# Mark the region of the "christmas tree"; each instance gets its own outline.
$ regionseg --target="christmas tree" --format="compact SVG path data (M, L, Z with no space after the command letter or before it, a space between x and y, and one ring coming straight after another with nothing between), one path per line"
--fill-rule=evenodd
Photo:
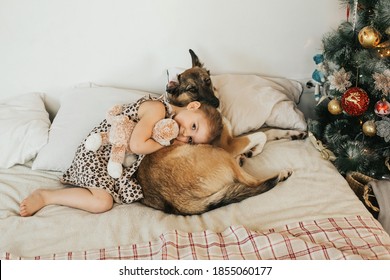
M346 21L341 23L338 29L324 35L323 40L323 53L314 57L317 67L312 77L316 84L319 103L316 108L317 120L309 120L309 129L329 150L333 152L335 157L333 162L341 174L345 175L350 171L356 171L378 179L390 179L390 34L390 0L342 0L341 2L346 12Z

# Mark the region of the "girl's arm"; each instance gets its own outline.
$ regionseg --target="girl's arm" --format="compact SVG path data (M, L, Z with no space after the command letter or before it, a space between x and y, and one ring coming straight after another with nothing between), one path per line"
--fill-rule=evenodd
M164 118L166 111L165 106L161 102L157 101L146 101L140 105L138 112L139 117L139 121L134 128L130 140L130 148L133 153L138 154L149 154L154 152L164 147L158 143L151 138L153 128L156 122Z

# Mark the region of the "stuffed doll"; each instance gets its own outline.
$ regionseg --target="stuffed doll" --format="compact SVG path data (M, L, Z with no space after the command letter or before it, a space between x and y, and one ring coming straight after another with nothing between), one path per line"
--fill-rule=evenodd
M313 58L314 61L316 65L316 68L312 74L312 78L314 82L315 91L314 92L314 96L316 101L320 101L319 100L321 96L321 87L324 84L326 80L325 75L325 70L323 65L324 61L324 56L321 54L316 54Z
M107 169L110 176L114 178L120 178L123 170L122 164L126 167L131 165L135 160L135 156L131 151L129 145L130 140L135 124L127 115L121 115L122 111L122 105L117 105L110 109L106 117L107 123L111 125L108 131L99 133L92 134L86 139L85 146L87 150L95 152L103 145L111 144L110 158L108 162ZM179 131L179 127L176 121L172 119L163 119L155 124L152 134L152 138L157 142L164 146L168 146L171 144L171 140L175 139L178 135Z

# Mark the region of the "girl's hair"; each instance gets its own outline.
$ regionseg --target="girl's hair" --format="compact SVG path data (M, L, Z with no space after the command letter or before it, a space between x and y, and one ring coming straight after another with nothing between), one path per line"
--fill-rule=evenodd
M223 122L221 113L214 107L206 103L201 103L200 109L203 114L205 115L210 129L209 132L209 143L210 143L215 140L215 139L221 135L223 128Z

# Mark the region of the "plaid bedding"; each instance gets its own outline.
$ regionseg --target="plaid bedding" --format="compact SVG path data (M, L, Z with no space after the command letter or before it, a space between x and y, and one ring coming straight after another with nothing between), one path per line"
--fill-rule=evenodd
M74 252L66 252L28 258L21 257L5 252L1 252L1 259L78 259L112 259L133 260L146 259L209 259L220 260L241 259L291 260L299 259L304 260L317 259L390 259L390 238L378 221L371 217L354 216L356 217L330 218L313 221L292 223L284 226L263 231L252 231L242 226L232 226L219 233L207 231L192 233L186 233L178 231L171 231L161 235L159 239L142 244L121 245L114 248L104 248L93 250Z

